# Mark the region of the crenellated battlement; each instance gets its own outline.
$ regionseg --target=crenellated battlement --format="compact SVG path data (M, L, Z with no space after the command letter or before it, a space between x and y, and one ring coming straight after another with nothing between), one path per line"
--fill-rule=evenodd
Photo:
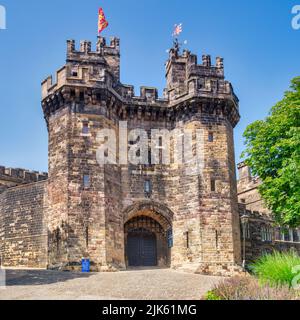
M202 64L198 64L198 59L196 55L185 49L181 55L179 52L179 48L172 48L169 52L169 58L166 64L166 69L167 87L166 94L170 103L175 103L183 97L185 97L193 95L211 98L229 99L234 103L236 108L238 109L238 99L234 93L231 83L225 80L224 73L224 59L216 56L215 65L212 64L212 60L210 55L202 55Z
M192 55L189 57L193 57L193 58L188 60L187 68L188 74L189 77L194 75L199 76L204 76L213 77L221 79L224 79L224 62L223 64L224 59L220 57L217 57L215 61L216 61L215 65L212 65L211 59L211 55L202 55L202 64L197 64L197 59L195 59L196 56Z
M91 111L91 108L97 112L97 105L107 102L108 97L122 109L121 105L125 106L143 108L149 106L163 108L174 107L194 101L201 101L206 103L205 110L213 112L207 104L211 101L219 101L222 111L227 113L230 108L230 121L235 125L239 120L238 100L230 82L225 80L224 73L224 62L222 57L216 57L214 66L210 55L202 55L202 63L198 63L198 56L185 49L181 54L178 47L171 48L169 52L169 58L166 64L166 76L167 84L162 98L158 98L158 89L154 87L141 86L139 95L135 95L135 88L131 85L122 84L120 80L120 40L113 36L107 45L106 39L102 37L98 37L95 50L92 49L92 43L86 40L82 40L78 49L74 40L67 40L67 55L66 64L56 72L56 81L50 75L42 84L42 103L46 121L51 113L67 105L74 105L82 111L86 105ZM230 106L225 108L226 104ZM125 112L133 112L128 110Z
M15 183L15 185L19 185L20 184L36 182L46 180L48 179L48 173L44 172L32 171L24 169L18 168L12 168L8 167L0 166L0 181L7 181Z
M110 39L110 43L111 44L107 45L106 38L102 37L98 37L98 39L96 45L96 51L92 51L92 42L87 40L81 40L80 43L80 49L76 51L76 43L74 39L67 40L67 56L68 58L72 58L74 54L89 55L96 55L101 56L109 54L114 55L119 55L120 53L120 39L116 37L111 37Z
M101 87L105 85L109 87L116 86L120 80L120 40L115 37L111 37L109 46L106 43L106 39L102 37L98 37L95 51L92 51L92 42L85 40L80 41L80 47L77 51L75 40L67 40L67 47L66 64L56 72L56 79L54 80L52 76L47 77L42 83L42 98L43 100L65 85L96 87Z
M119 86L117 90L121 97L125 100L132 101L132 102L137 101L148 103L164 104L166 105L168 101L165 99L158 96L158 89L154 87L142 86L140 88L140 94L139 96L135 95L135 90L134 86L130 85L123 85L123 84Z
M109 45L107 43L105 38L99 36L96 45L96 50L92 52L92 45L91 41L83 40L80 41L80 49L76 51L76 44L74 40L67 40L67 64L71 65L74 68L78 67L78 65L84 66L88 65L96 67L102 64L102 69L109 69L113 75L112 81L116 83L120 82L120 39L116 37L111 37ZM76 70L71 72L76 74Z

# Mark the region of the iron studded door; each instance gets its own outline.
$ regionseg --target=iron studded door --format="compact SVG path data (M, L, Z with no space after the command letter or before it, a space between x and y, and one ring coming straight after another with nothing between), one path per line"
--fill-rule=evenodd
M127 244L127 248L128 262L129 266L157 266L156 247L156 238L154 233L139 232L137 233L133 232L128 234Z

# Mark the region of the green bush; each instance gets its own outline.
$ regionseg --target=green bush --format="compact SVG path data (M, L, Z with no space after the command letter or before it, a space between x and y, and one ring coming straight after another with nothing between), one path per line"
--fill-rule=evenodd
M254 273L259 279L261 284L268 284L271 286L287 286L291 287L293 278L297 275L293 271L293 267L300 265L300 256L294 252L290 251L284 253L276 252L269 254L263 256L254 263L251 267Z
M208 292L207 292L204 298L204 300L221 300L221 298L217 295L216 295L214 291L210 291Z

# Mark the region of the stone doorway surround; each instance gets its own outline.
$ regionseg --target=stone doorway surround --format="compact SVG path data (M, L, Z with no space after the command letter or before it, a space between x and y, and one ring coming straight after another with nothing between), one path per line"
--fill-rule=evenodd
M172 227L173 213L164 205L150 201L142 201L134 204L126 209L124 213L124 231L125 253L125 260L127 268L131 269L134 267L144 267L148 264L141 261L135 266L130 265L129 256L131 253L132 247L128 249L128 238L134 231L145 230L145 232L152 233L155 237L156 244L155 245L156 263L151 265L151 267L158 267L163 268L170 267L171 263L171 248L168 247L167 237L167 233ZM143 248L140 254L144 254ZM151 251L147 253L151 255ZM150 265L149 259L146 259L149 263ZM144 257L140 257L141 260Z

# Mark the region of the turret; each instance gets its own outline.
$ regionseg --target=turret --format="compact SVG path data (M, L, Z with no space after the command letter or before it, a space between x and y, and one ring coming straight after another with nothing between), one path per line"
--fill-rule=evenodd
M197 60L197 56L186 50L185 49L181 55L178 46L169 50L169 58L166 64L166 71L167 87L165 93L171 104L174 103L183 96L194 95L210 98L218 98L231 100L238 110L238 99L234 93L231 83L225 80L224 73L223 58L217 56L215 65L212 64L210 55L202 55L202 64L198 64Z
M56 72L56 82L54 82L51 75L42 82L42 98L43 100L62 87L66 85L82 86L82 85L91 87L100 86L104 83L109 86L114 86L118 84L120 80L120 50L119 39L115 37L111 38L110 45L106 45L106 39L99 36L96 47L96 51L92 51L91 42L84 40L80 42L80 49L76 51L75 40L67 40L67 51L66 64Z

